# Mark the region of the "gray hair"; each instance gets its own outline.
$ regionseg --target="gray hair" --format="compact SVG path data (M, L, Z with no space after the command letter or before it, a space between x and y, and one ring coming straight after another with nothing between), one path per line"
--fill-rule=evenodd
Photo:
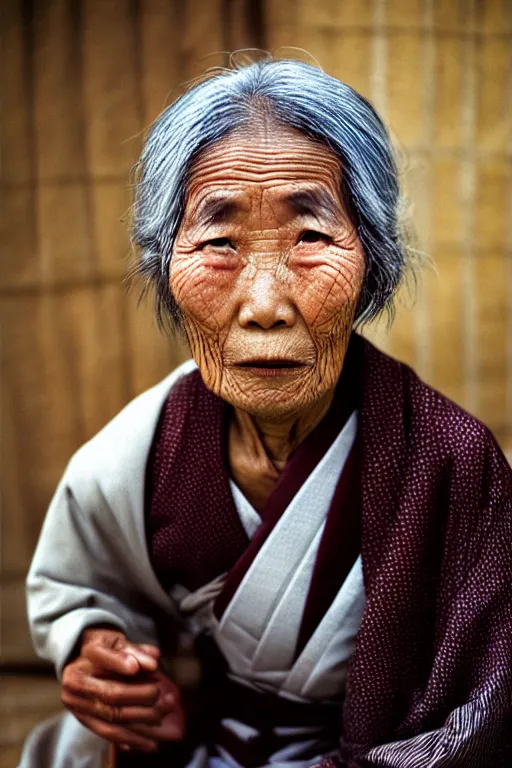
M222 70L195 85L164 111L155 122L148 135L136 171L135 195L132 216L132 240L138 251L137 270L155 290L159 321L169 320L174 328L180 326L180 311L169 288L169 269L175 240L183 218L190 168L201 152L235 130L246 127L259 111L277 122L324 144L339 157L342 174L343 194L347 201L366 256L366 273L356 315L356 324L371 320L384 309L393 315L393 299L406 267L408 250L405 244L400 223L400 196L397 165L387 130L372 105L352 88L311 65L299 61L270 59L256 62L244 67Z

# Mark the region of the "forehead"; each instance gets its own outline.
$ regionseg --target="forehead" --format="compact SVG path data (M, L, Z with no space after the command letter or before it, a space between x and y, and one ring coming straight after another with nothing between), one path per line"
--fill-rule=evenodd
M340 192L340 165L337 156L326 146L296 131L271 124L257 127L252 131L248 129L231 134L204 151L192 166L188 184L188 198L210 191L229 188L240 189L259 188L277 192L281 186L300 188L324 188L339 198Z

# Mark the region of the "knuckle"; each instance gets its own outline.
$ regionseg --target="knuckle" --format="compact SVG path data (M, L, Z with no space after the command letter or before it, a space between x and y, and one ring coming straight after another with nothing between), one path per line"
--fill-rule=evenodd
M112 706L110 709L109 715L110 715L109 719L111 723L119 723L123 721L122 711L120 707Z
M112 710L114 709L103 701L98 700L96 704L97 716L103 720L109 722L109 723L113 721Z
M117 706L113 706L111 713L111 722L118 725L123 724L130 721L126 714L124 708Z
M102 709L101 710L103 719L104 719L110 723L113 722L113 708L108 705L103 705Z
M95 628L88 628L83 631L82 636L82 644L81 642L82 647L87 645L96 641L101 634L102 630Z
M124 691L123 692L123 687L116 684L110 684L105 690L101 697L103 702L111 706L119 705L122 700Z
M101 700L97 699L95 704L96 716L109 724L115 724L123 721L123 711L121 707L107 703L104 698Z
M70 695L80 689L75 678L71 677L62 683L61 690L62 694Z
M85 656L81 655L72 665L70 671L70 677L76 679L80 678L91 670L91 663Z
M78 661L68 666L64 672L62 682L64 686L71 690L75 690L83 686L86 675L86 668Z
M71 684L76 680L79 675L80 666L79 664L79 660L77 659L66 666L63 671L62 680L62 685L67 685Z
M109 706L115 703L115 699L114 692L111 686L109 686L103 691L101 697L99 697L103 704Z
M117 651L125 649L126 645L126 639L124 635L120 633L116 633L116 636L112 640L112 646L113 650Z
M80 697L87 696L89 688L87 684L83 681L73 680L65 687L65 691L68 696L78 696Z
M62 686L66 685L72 674L72 664L68 664L64 669L63 671L62 678Z

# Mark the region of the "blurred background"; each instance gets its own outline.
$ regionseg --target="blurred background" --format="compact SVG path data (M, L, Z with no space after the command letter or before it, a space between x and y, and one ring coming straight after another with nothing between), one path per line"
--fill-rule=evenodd
M139 153L144 130L184 86L208 67L227 63L226 51L261 47L283 56L308 57L288 47L304 48L329 73L352 85L371 100L389 124L399 150L419 248L431 256L433 265L423 273L413 309L405 294L391 332L381 323L366 331L382 348L413 365L422 377L487 423L506 452L512 451L512 0L2 0L0 13L2 106L1 117L0 358L1 464L0 664L4 682L0 689L0 766L14 766L25 731L44 713L59 709L57 685L38 670L25 623L24 579L49 500L71 454L129 400L167 374L187 353L156 329L150 301L137 307L137 292L128 294L123 280L131 257L125 219L130 203L129 172Z

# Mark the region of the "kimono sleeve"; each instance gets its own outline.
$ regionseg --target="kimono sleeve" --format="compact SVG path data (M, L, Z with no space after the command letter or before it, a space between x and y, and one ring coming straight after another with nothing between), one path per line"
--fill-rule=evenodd
M119 628L134 642L156 643L155 623L152 617L153 595L158 588L147 561L142 521L137 520L133 510L126 508L114 512L104 495L99 481L88 468L87 456L79 453L71 461L59 485L49 508L27 578L28 617L34 646L38 655L53 662L59 677L81 633L88 626L104 624Z

